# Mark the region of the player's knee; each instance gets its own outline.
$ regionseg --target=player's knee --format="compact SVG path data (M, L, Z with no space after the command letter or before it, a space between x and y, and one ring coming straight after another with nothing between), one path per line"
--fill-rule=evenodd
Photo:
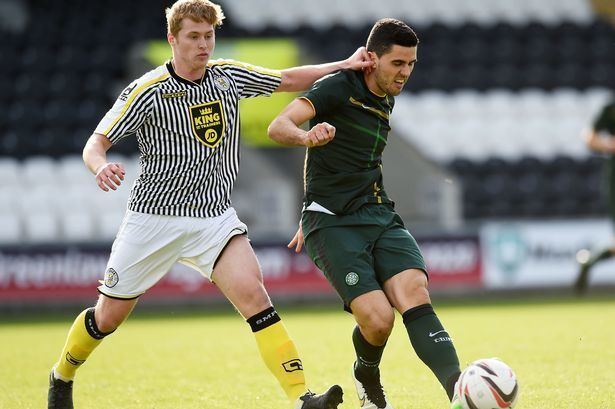
M111 298L101 294L95 308L92 308L93 314L93 322L100 331L107 334L115 331L130 314L137 302L137 299L121 300Z
M253 285L249 285L243 284L241 289L232 301L237 309L244 317L248 317L272 306L271 301L262 283L253 283Z
M119 317L114 316L107 314L96 318L96 324L99 330L104 333L110 333L116 330L120 325L124 319Z
M86 329L91 336L96 339L101 339L115 331L121 322L117 323L112 323L112 321L107 318L105 314L97 314L95 308L91 308L86 311L85 320Z
M411 296L412 299L416 300L416 302L420 302L429 303L430 301L429 292L426 286L417 286L412 289Z
M362 328L371 340L376 340L379 344L385 342L390 335L393 329L395 317L392 309L388 309L387 311L373 311L367 318L362 326Z
M409 279L409 284L405 290L406 294L412 299L419 301L429 302L428 280L425 274L421 271L414 275L410 281Z

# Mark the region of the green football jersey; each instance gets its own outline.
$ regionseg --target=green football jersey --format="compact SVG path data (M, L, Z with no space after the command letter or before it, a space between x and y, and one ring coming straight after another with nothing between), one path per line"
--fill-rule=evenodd
M325 146L309 148L307 152L305 171L305 207L315 202L338 215L353 213L365 203L379 203L394 204L387 196L383 186L382 175L382 156L390 129L389 119L395 100L389 96L379 97L368 89L361 71L342 70L322 78L304 96L315 108L315 116L310 122L310 127L323 122L327 122L336 128L335 138Z
M593 126L595 130L599 132L604 131L608 132L611 136L615 136L615 100L604 107L600 114L596 119Z

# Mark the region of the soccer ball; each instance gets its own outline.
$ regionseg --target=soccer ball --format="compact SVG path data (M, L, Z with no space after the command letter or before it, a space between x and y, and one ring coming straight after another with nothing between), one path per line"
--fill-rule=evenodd
M519 391L519 387L516 376L513 371L507 364L496 358L487 358L478 360L470 364L461 374L455 388L455 392L459 396L461 405L463 409L495 409L514 408L518 399Z

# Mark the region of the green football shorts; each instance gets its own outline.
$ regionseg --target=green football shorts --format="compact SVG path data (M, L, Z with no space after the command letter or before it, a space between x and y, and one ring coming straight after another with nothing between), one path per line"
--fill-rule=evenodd
M427 274L424 260L416 241L404 225L401 219L390 206L380 205L365 205L353 214L338 216L308 211L303 213L302 224L304 231L305 248L310 257L337 291L347 307L354 298L374 290L381 290L384 282L393 276L407 269L421 269Z

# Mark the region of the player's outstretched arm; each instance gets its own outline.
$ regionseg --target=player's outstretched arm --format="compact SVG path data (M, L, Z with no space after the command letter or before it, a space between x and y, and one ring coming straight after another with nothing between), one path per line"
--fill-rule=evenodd
M303 130L299 126L304 123L313 118L315 114L312 105L304 98L298 98L293 101L273 120L268 129L268 134L271 139L283 145L314 147L324 145L330 142L335 136L335 127L325 122L317 124L308 131Z
M98 186L105 191L109 191L109 189L116 190L121 184L124 179L125 173L124 166L120 163L113 163L107 162L106 152L112 145L108 138L101 134L94 133L88 140L83 150L83 160L87 167L95 176Z
M595 129L591 129L584 132L583 136L586 144L588 148L596 152L605 153L615 153L615 138L603 138L598 135Z
M307 90L316 80L326 75L341 69L346 69L359 70L371 68L373 64L365 47L359 47L352 55L346 59L341 61L316 65L308 65L286 69L281 71L282 78L282 82L274 92L294 92Z

